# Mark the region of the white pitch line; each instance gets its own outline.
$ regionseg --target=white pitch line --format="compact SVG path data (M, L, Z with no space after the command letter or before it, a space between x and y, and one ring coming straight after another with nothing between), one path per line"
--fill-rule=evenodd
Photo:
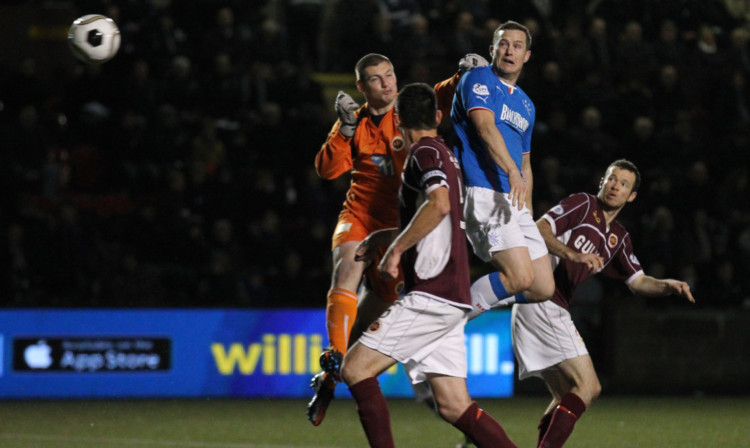
M137 445L145 446L166 447L217 448L325 448L318 446L279 445L244 443L232 443L189 441L124 438L89 437L63 436L28 434L0 433L0 439L11 440L17 440L59 442L89 443L132 446Z

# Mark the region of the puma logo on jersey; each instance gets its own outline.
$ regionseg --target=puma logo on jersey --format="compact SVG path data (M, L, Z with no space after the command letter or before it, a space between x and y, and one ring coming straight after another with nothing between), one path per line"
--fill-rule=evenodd
M371 160L378 168L381 175L386 176L395 176L395 170L392 158L386 155L375 154L371 156Z

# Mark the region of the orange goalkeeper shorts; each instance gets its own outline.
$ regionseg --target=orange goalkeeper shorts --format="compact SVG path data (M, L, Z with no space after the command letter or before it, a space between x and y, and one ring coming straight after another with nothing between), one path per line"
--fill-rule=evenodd
M387 247L380 247L374 259L367 267L364 272L365 282L366 287L370 288L376 295L385 301L389 302L393 302L398 299L404 284L403 271L399 265L399 276L395 279L385 279L377 269L377 267L386 251ZM332 247L334 248L345 242L354 241L358 242L364 240L371 232L385 227L372 228L371 230L358 218L346 210L340 213L338 222L332 240Z

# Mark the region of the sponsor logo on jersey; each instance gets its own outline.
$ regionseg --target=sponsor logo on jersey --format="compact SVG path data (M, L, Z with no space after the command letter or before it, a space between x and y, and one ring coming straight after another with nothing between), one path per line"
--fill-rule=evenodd
M344 233L349 231L352 227L352 223L339 223L334 232L334 234Z
M500 118L503 121L505 121L524 132L528 129L529 125L529 121L521 114L511 109L504 104L502 110Z
M403 138L399 136L396 137L395 136L391 142L391 146L394 151L400 151L405 148L405 143Z
M594 218L597 223L601 223L601 220L599 216L598 217L598 213L595 209L595 211L593 211L593 216Z
M395 169L392 158L390 156L379 154L373 154L371 157L371 161L377 166L381 175L388 177L395 175Z
M600 254L596 250L596 245L585 237L584 235L578 235L573 242L573 247L578 250L584 254L594 253L598 255Z
M617 244L619 240L617 235L615 234L610 234L607 241L608 245L610 248L614 248Z

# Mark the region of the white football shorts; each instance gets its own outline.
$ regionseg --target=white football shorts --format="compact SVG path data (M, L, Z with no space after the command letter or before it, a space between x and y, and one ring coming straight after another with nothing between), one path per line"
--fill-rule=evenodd
M404 365L405 370L414 385L427 380L427 374L438 374L463 378L467 377L467 367L464 331L469 309L461 308L423 294L412 292L399 299L375 321L359 339L362 344L393 358Z
M540 303L518 304L513 306L511 318L512 337L513 347L518 363L519 380L534 376L541 377L542 371L565 360L588 354L584 341L578 332L568 311L549 300Z
M521 210L511 204L508 194L500 193L490 189L479 187L467 187L464 209L464 215L466 223L466 233L476 255L485 262L490 262L492 253L517 247L527 247L532 261L542 257L548 253L546 246L529 209L525 207Z

